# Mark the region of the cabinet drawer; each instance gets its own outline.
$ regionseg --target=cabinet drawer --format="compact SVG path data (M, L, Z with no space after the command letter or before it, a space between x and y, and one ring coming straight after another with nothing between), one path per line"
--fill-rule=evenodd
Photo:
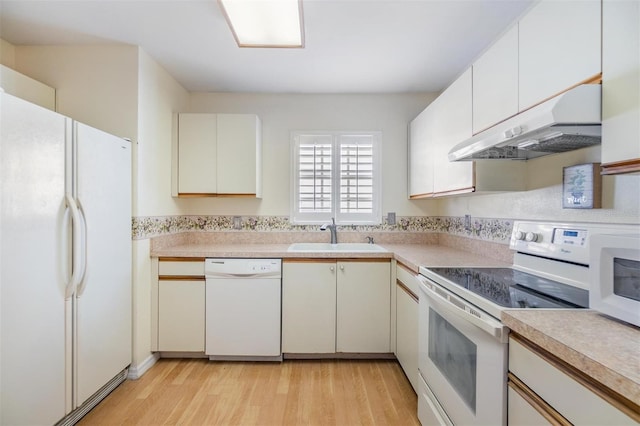
M191 276L204 277L204 259L199 259L196 261L191 260L187 261L179 260L166 260L160 259L158 266L158 276Z
M618 425L631 424L636 424L636 422L565 372L557 368L517 340L510 338L509 345L509 370L528 387L573 424L595 425L614 424Z
M413 293L413 296L418 297L419 291L418 293L419 285L418 281L415 276L416 274L405 267L398 264L396 271L396 279L400 282Z

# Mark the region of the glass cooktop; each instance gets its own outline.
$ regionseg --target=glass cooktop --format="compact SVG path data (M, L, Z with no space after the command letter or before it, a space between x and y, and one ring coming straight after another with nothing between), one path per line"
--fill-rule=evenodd
M588 308L588 290L582 289L509 268L434 268L428 267L429 271L498 305L507 308Z

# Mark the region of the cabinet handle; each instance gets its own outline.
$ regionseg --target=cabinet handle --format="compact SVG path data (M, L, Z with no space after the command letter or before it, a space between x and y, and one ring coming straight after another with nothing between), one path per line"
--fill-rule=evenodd
M332 272L335 270L334 266L331 266L330 268L330 272L331 270Z
M344 271L344 265L341 265L340 268L341 271Z

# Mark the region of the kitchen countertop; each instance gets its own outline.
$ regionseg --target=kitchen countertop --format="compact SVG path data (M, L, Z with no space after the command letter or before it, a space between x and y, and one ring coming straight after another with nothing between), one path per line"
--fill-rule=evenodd
M289 244L224 244L214 243L196 244L191 243L187 244L178 244L154 250L150 253L154 257L228 257L261 258L267 257L280 258L337 258L395 258L417 274L419 266L510 266L505 262L451 247L431 244L377 244L387 250L386 252L291 252L287 251Z
M608 318L595 311L589 310L507 310L502 313L502 322L513 331L560 358L572 366L640 406L640 328Z

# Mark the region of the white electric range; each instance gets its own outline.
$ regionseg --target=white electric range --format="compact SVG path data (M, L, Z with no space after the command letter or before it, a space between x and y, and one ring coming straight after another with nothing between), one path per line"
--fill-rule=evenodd
M563 223L515 221L509 247L516 251L513 266L508 268L420 267L419 370L419 394L418 415L422 424L475 425L482 424L507 425L507 406L508 330L500 321L500 313L506 309L581 309L589 306L589 242L592 235L627 232L638 232L638 226L585 223Z

